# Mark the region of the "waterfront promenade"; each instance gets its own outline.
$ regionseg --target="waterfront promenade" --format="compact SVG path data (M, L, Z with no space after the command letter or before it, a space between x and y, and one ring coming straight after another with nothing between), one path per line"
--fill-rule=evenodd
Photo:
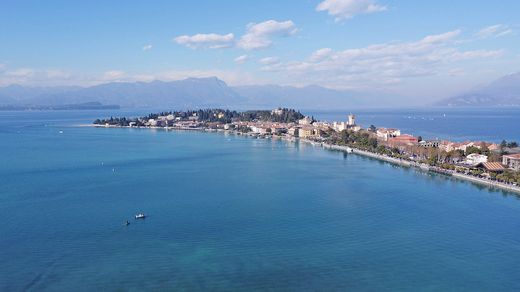
M394 164L406 167L413 167L424 171L428 171L442 174L454 177L458 179L469 181L477 184L484 185L489 187L502 189L520 194L520 186L517 186L487 179L477 177L449 170L442 169L438 167L430 166L426 164L422 164L375 153L370 152L350 147L322 143L322 148L328 149L337 150L364 156L388 162ZM305 142L312 142L310 141L302 140Z

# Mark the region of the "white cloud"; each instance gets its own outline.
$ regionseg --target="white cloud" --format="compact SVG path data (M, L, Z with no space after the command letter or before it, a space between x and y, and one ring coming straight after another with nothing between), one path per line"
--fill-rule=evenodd
M5 66L4 69L0 68L0 86L3 86L11 84L34 85L42 86L61 85L69 85L75 82L79 83L79 80L73 80L74 76L68 71L57 69L45 69L23 68L10 69Z
M256 24L252 23L248 25L247 32L240 39L237 44L237 48L238 47L245 50L251 50L265 48L271 46L273 42L272 39L274 37L284 37L292 35L296 33L297 29L295 25L291 20L278 22L274 20L269 20Z
M483 58L494 58L502 56L504 52L503 50L472 50L474 51L455 52L452 54L450 59L454 61L458 61L474 59Z
M316 8L317 11L327 11L329 15L334 16L336 21L340 21L351 18L359 14L365 14L379 12L387 10L387 7L379 4L372 0L325 0L318 4Z
M104 72L102 79L102 80L107 81L121 81L126 75L127 74L123 71L117 70L110 70L112 71L108 71Z
M464 69L460 68L453 68L455 69L451 69L448 71L448 75L455 77L461 76L465 75L465 73Z
M232 46L234 39L234 35L231 33L223 35L212 33L208 34L196 34L192 36L184 35L176 37L174 40L178 44L186 46L193 49L200 48L208 48L212 49L223 48L227 47Z
M147 51L152 49L153 46L150 44L148 44L142 47L143 52L144 51Z
M4 74L9 77L26 78L33 76L35 74L35 70L30 68L20 68L15 70L9 71L8 71Z
M235 63L239 64L243 64L249 60L249 56L247 55L243 55L236 57L234 60Z
M192 36L184 35L176 37L174 40L177 44L183 45L193 49L202 48L208 48L212 49L225 48L234 46L241 49L248 50L252 50L266 48L273 44L272 38L277 37L286 37L292 35L298 31L295 25L291 20L283 21L268 20L257 24L253 23L248 24L246 33L238 40L236 42L233 33L223 35L211 33L209 34L196 34Z
M315 62L320 61L328 57L332 54L333 50L330 48L322 48L312 53L312 54L309 59L311 62Z
M191 78L217 77L230 85L247 85L268 83L263 78L258 76L252 72L236 69L237 70L221 70L217 69L213 70L169 70L150 72L131 72L120 70L109 70L104 72L100 72L87 74L83 72L68 71L63 69L49 69L27 68L23 67L19 68L12 68L3 63L0 63L0 87L16 84L31 86L89 86L102 84L110 82L134 82L139 81L148 82L156 80L169 81ZM250 59L248 55L241 56Z
M230 85L248 85L265 83L252 73L240 70L171 70L149 73L143 73L133 74L118 70L112 70L96 74L86 75L80 73L54 69L43 70L28 68L22 68L5 71L5 72L0 71L0 86L6 86L12 84L18 84L32 86L55 86L70 85L89 86L107 83L108 82L134 82L138 81L149 82L155 80L170 81L191 78L217 77L223 80Z
M421 43L432 44L442 43L450 41L460 35L461 31L462 30L453 30L455 31L451 31L444 33L435 35L431 35L424 37L421 41Z
M495 25L489 26L482 29L477 33L477 37L484 38L499 37L511 34L513 32L511 28L510 28L506 25L501 24L497 24Z
M72 77L72 75L70 72L62 70L54 69L48 69L50 70L45 70L46 77L50 79L59 79L66 80Z
M275 64L280 62L279 58L275 57L267 57L260 59L258 62L261 64L266 65L270 65Z
M342 88L354 88L361 89L391 86L412 78L448 74L457 63L473 60L487 60L503 55L503 50L462 50L457 47L457 37L460 33L459 29L445 33L427 36L417 41L375 44L366 47L349 49L341 51L335 51L329 48L324 48L316 51L304 60L275 63L262 67L263 70L278 72L291 79L306 83L320 84L331 87Z

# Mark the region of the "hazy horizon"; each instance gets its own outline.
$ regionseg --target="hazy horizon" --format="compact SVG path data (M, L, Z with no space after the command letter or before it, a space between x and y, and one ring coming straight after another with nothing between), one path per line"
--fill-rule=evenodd
M518 31L519 24L515 11L520 10L520 2L504 1L499 4L468 1L423 3L385 0L317 0L304 2L298 1L247 3L201 1L189 3L171 3L167 1L156 1L152 3L89 1L81 4L64 1L6 1L0 15L0 43L0 87L16 84L27 86L90 86L112 82L167 81L214 76L232 86L271 85L303 87L313 85L341 91L345 90L392 97L398 102L412 102L416 99L434 101L461 94L486 85L503 76L520 71L520 57Z

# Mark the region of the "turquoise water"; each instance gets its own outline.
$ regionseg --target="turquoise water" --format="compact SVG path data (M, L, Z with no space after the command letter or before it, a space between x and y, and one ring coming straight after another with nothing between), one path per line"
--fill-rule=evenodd
M362 157L276 140L254 139L217 133L175 132L129 129L102 129L66 126L89 121L104 113L88 112L37 113L0 113L0 211L4 215L0 230L0 291L36 290L70 291L85 290L344 290L520 291L520 202L517 196L436 175L427 174ZM131 216L141 211L150 215L145 221L134 221ZM121 226L126 219L132 221L129 226Z

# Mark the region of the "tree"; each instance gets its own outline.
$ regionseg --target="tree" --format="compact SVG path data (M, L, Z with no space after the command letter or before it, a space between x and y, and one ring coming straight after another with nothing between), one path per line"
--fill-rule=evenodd
M460 161L460 159L464 156L464 152L462 150L458 149L457 150L453 150L448 153L448 158L452 163Z
M466 148L466 155L467 155L475 153L480 154L482 153L481 149L478 148L474 146L471 146Z
M507 142L508 141L504 140L500 143L500 150L501 154L504 154L505 153L505 149L507 146Z
M493 152L490 151L488 155L488 161L491 162L501 162L501 155L497 153Z
M431 166L436 165L437 162L439 157L439 153L437 149L435 148L428 148L427 153L427 160L428 164L433 165Z
M385 146L381 145L379 145L378 147L377 145L376 151L377 153L382 154L386 154L387 151Z
M369 129L367 129L371 132L376 132L377 130L377 129L374 125L370 125Z

